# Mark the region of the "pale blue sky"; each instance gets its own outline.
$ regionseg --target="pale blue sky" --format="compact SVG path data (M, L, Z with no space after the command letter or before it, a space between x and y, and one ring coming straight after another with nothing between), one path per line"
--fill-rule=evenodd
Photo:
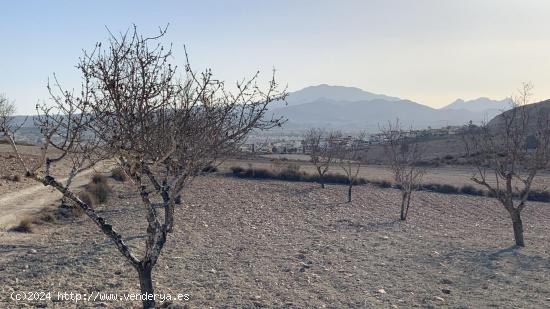
M171 23L166 41L174 43L175 63L182 64L183 45L187 45L193 65L198 68L210 67L220 79L235 81L260 69L267 79L273 66L278 70L278 78L292 90L323 83L354 86L370 91L409 99L435 107L445 105L459 97L466 99L486 96L498 99L508 96L524 81L533 82L537 99L550 98L550 1L474 0L448 1L439 0L317 1L112 1L0 1L0 90L16 101L20 113L32 113L34 104L40 99L47 99L46 80L55 72L64 84L71 87L78 84L78 74L74 68L82 49L90 49L96 41L105 41L107 34L104 25L116 32L125 30L132 23L136 23L142 32L153 33L159 27Z

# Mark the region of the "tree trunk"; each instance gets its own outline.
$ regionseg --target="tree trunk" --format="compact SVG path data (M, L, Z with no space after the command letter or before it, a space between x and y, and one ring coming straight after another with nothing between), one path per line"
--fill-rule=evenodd
M148 265L143 266L141 264L138 269L142 301L143 309L155 308L154 292L151 274L152 274L152 267Z
M406 193L402 193L402 201L401 205L400 220L405 221L406 219L406 213L405 211L406 207L407 195Z
M348 202L352 202L352 184L350 184L348 188Z
M524 242L523 231L523 226L519 210L515 210L510 213L512 220L513 224L513 228L515 241L517 246L523 247L525 246Z

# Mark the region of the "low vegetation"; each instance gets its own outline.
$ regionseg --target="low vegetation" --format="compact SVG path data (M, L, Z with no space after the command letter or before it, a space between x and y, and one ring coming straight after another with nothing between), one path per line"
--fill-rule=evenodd
M219 171L218 167L212 164L210 164L202 168L201 172L204 173L215 173Z
M107 201L111 193L111 189L109 185L105 176L96 174L92 178L90 183L84 187L86 192L79 194L83 197L91 201L93 206L94 202L101 204Z
M7 175L0 177L1 179L14 182L20 182L21 180L21 179L20 175L14 174L16 175L11 174L13 175Z
M23 218L18 225L13 227L9 229L10 232L27 233L31 233L33 232L33 228L32 221L30 218Z
M125 171L121 168L117 167L118 168L114 168L111 172L111 178L117 181L121 182L125 182L128 178Z
M307 182L314 182L318 183L321 182L320 176L325 184L348 184L349 181L347 176L339 174L329 173L325 174L322 176L310 174L304 171L300 171L291 165L286 168L280 169L254 168L251 167L245 168L238 166L234 166L230 168L233 176L241 178L264 179ZM359 185L368 183L365 178L355 178L355 185Z
M234 166L230 168L230 175L238 178L259 179L263 179L319 183L318 175L296 170L296 167L274 169ZM423 183L418 185L418 191L427 191L445 194L458 194L476 196L496 197L489 192L479 189L471 185L465 185L461 187L448 184L428 183ZM369 184L384 189L391 188L400 189L400 185L386 180L368 180L364 178L357 178L355 185L364 185ZM339 174L329 173L324 176L323 180L326 184L345 185L349 184L347 176ZM550 203L550 192L542 190L531 190L528 197L529 201L543 202ZM519 195L515 197L519 198Z

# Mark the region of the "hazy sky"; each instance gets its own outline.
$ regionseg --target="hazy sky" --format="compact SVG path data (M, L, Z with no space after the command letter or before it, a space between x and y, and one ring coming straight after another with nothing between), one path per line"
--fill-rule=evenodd
M46 80L55 72L66 86L78 85L78 75L74 67L83 49L91 49L96 41L106 41L105 25L115 32L123 31L134 22L144 34L154 33L159 26L170 25L166 40L174 43L174 63L183 64L183 44L187 46L193 65L198 68L210 67L219 78L232 82L260 70L267 79L273 66L278 70L278 79L294 90L322 83L360 87L365 90L409 99L435 107L443 106L458 98L470 99L484 96L499 99L509 96L526 80L535 84L535 99L550 98L550 1L464 0L459 1L429 0L290 1L81 1L22 1L0 0L0 90L16 101L20 113L33 113L33 107L39 99L47 99Z

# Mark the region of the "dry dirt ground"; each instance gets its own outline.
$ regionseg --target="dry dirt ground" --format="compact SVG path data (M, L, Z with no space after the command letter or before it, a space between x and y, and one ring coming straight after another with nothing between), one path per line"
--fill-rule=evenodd
M24 170L20 168L19 160L12 154L11 146L4 144L0 144L0 177L12 175L22 175ZM21 182L14 182L3 179L0 179L0 196L1 196L9 192L15 191L35 184L31 181L21 177ZM19 148L22 150L23 158L28 165L34 165L37 161L39 157L38 155L40 150L38 147L31 147L23 146Z
M55 205L62 195L57 190L46 187L36 181L23 177L24 171L16 157L12 153L10 145L0 144L0 229L7 229L17 224L20 220L26 216L37 212L46 206ZM28 167L33 166L40 160L40 148L37 146L18 146ZM90 175L97 170L104 170L110 165L106 164L100 164L92 169L85 170L75 178L72 183L72 188L77 188L89 182ZM66 182L67 171L70 170L68 161L63 161L52 168L52 175L62 182ZM20 181L14 181L3 179L1 177L10 175L20 175Z
M527 248L517 249L510 247L513 242L509 218L501 207L489 198L419 192L413 200L408 222L396 222L398 194L396 190L365 186L355 187L353 203L345 203L345 187L332 185L321 191L315 184L234 179L216 174L196 178L186 192L183 206L177 210L176 229L170 236L153 276L157 293L188 293L190 300L179 304L195 308L507 308L550 308L550 209L548 204L532 203L523 211ZM42 307L55 308L85 308L96 307L123 308L140 307L138 302L101 302L33 301L16 303L10 299L10 293L28 291L93 293L138 293L137 277L109 240L85 217L68 224L40 226L34 234L0 233L0 308ZM141 248L143 241L144 210L139 206L137 195L113 183L116 188L113 198L99 210L123 234L134 249Z

